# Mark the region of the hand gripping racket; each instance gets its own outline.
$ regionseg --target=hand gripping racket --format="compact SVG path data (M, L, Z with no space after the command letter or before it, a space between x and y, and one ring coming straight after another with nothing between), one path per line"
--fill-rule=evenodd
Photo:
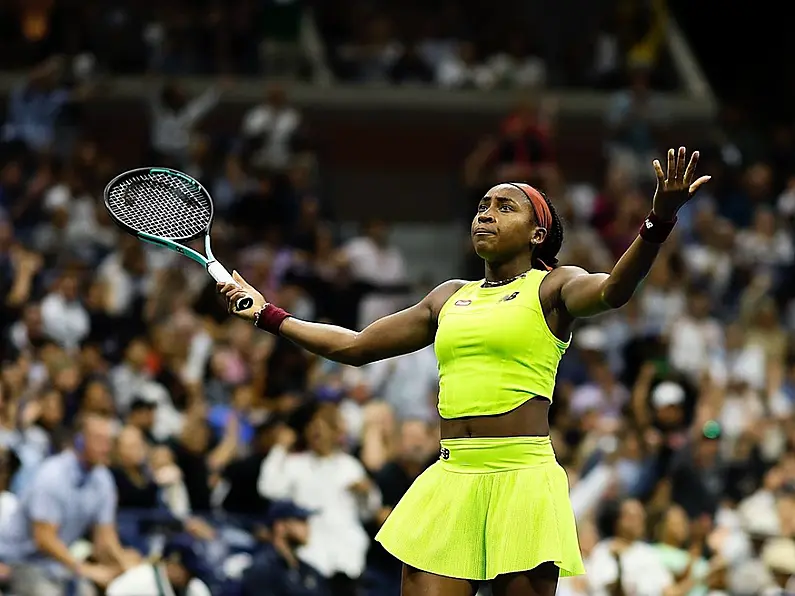
M199 182L186 174L172 169L151 167L131 170L116 176L106 187L104 193L105 205L113 221L130 234L146 242L167 248L200 263L217 282L236 283L231 275L215 258L211 249L210 232L214 216L214 209L211 195ZM204 240L206 257L184 244L202 236ZM236 300L235 311L241 311L253 306L253 298L246 296Z

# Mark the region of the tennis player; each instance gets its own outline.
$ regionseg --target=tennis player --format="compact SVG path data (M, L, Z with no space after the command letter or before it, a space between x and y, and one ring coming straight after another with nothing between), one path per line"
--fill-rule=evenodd
M564 235L561 221L550 201L536 189L521 183L503 183L492 188L480 201L470 230L475 250L485 261L485 279L472 282L455 280L442 283L415 306L376 321L361 332L299 320L269 302L235 273L237 284L218 285L230 305L246 294L254 299L254 307L236 314L268 332L278 334L325 358L356 366L422 349L434 342L440 371L441 459L417 479L385 523L376 539L404 564L402 596L471 596L481 581L490 580L494 596L553 596L559 577L584 574L565 471L557 464L549 436L548 414L559 360L569 344L573 321L624 306L649 271L664 242L674 227L677 212L710 177L693 180L699 153L694 152L688 164L685 147L668 152L667 177L658 161L653 162L658 182L651 209L637 237L609 274L591 274L577 267L555 267Z

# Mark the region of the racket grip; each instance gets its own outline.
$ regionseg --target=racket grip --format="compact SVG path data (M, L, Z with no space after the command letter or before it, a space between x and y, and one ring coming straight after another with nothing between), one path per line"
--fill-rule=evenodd
M218 261L213 261L207 265L207 271L218 283L229 283L237 285L237 283L229 272ZM248 309L253 306L253 299L248 296L244 296L236 301L235 306L235 311L240 312Z

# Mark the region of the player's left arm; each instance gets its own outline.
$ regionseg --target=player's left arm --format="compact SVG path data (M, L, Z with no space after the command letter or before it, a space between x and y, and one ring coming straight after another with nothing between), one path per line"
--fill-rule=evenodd
M675 222L678 210L695 195L699 188L709 180L710 176L703 176L693 181L699 155L697 151L692 154L689 164L685 167L687 155L685 147L680 147L678 153L671 148L668 153L667 177L663 172L659 161L655 160L653 164L657 178L657 185L651 213L644 223L645 228L618 261L610 273L591 274L578 267L562 267L551 274L559 292L560 302L567 313L574 318L593 316L625 305L649 272L662 247L662 243Z

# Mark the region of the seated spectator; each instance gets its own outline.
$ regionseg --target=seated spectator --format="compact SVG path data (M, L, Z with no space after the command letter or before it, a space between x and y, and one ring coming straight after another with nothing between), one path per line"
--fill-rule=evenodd
M114 522L117 493L113 479L107 468L112 444L112 426L108 419L89 415L83 420L73 448L47 459L37 471L29 487L22 496L19 514L0 526L0 560L14 566L13 592L20 596L38 596L49 593L62 593L71 573L106 588L121 571L129 567L134 560L121 547ZM68 549L89 531L93 530L93 540L97 555L107 563L85 563L74 556Z
M105 592L105 596L159 596L166 593L167 586L172 593L187 596L211 596L211 592L202 578L212 577L213 573L194 538L187 535L180 535L168 540L158 563L146 563L130 568L111 583Z
M111 469L119 495L118 508L151 509L159 507L158 486L150 475L147 464L148 457L146 444L142 432L134 426L127 426L121 430L116 439L115 452Z
M251 565L243 574L242 587L242 596L330 596L326 578L298 556L297 550L307 544L311 535L311 527L307 520L313 515L311 511L299 507L290 501L278 501L271 504L268 512L267 523L270 530L270 540L254 558Z

